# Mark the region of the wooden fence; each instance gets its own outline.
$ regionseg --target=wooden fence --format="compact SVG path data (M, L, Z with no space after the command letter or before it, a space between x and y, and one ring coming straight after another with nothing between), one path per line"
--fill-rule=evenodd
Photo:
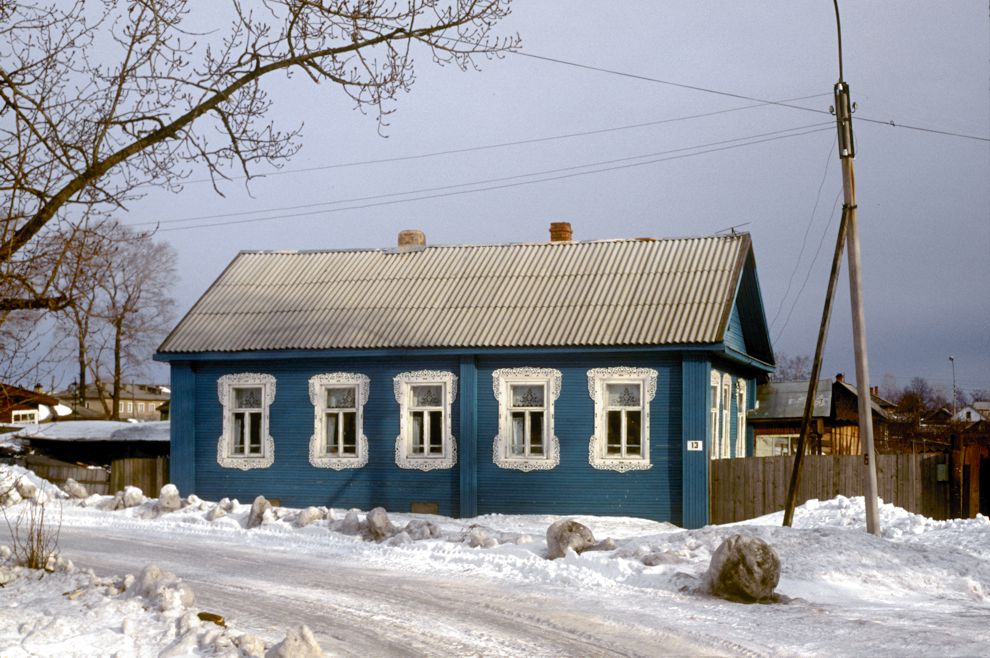
M710 462L711 510L711 523L717 524L740 521L783 510L792 471L794 456L714 460ZM909 511L937 519L947 519L949 507L949 483L938 478L938 465L948 463L947 454L878 454L877 467L878 495L884 502L893 503ZM865 468L863 457L855 455L806 455L803 460L801 481L798 491L798 505L810 499L826 500L839 495L850 497L864 495Z
M113 460L111 464L109 483L111 492L121 491L127 485L139 487L148 497L157 497L162 487L169 482L169 461L167 457L158 457L156 458L129 458Z
M64 462L41 456L31 455L24 458L16 460L18 464L33 471L40 477L61 487L70 477L83 485L90 494L111 494L123 490L126 485L138 486L148 497L157 497L162 486L169 482L169 461L167 457L149 458L129 458L112 460L110 470L99 467L90 467Z

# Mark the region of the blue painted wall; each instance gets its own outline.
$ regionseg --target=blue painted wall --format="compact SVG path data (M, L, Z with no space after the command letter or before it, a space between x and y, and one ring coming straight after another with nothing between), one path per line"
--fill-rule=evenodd
M261 493L288 506L320 505L367 509L380 505L393 511L408 511L412 502L436 503L442 515L467 517L487 513L528 513L626 515L670 521L689 528L704 525L708 519L709 379L712 367L739 377L738 367L726 360L713 361L705 352L590 352L561 354L393 357L240 360L236 362L172 362L173 392L173 438L172 479L184 493L193 492L206 499L236 498L246 503ZM492 373L496 368L552 367L562 372L562 389L555 407L555 432L560 442L560 464L553 470L524 472L496 467L491 454L498 429L498 404L492 391ZM646 367L658 370L657 392L650 407L650 470L622 473L592 468L587 459L594 424L594 404L588 393L587 370L615 366ZM398 469L394 459L395 438L399 430L399 408L394 398L393 379L398 373L420 369L448 370L458 375L458 394L452 407L452 428L458 444L458 464L452 469L428 471ZM369 440L369 464L362 468L337 471L310 466L307 451L313 428L313 409L308 396L308 379L315 374L341 371L363 373L371 379L368 404L364 407L364 431ZM222 430L222 408L217 396L217 381L222 375L246 372L266 373L276 377L276 396L271 408L270 430L275 442L275 459L272 467L245 471L220 467L216 461L217 442ZM702 440L706 450L687 452L687 440ZM749 379L748 398L755 399L755 380ZM736 417L733 398L731 425L734 441Z
M478 473L479 485L478 512L624 515L681 522L681 457L679 448L681 391L679 355L582 353L565 356L483 358L478 360ZM560 442L560 464L552 470L527 472L500 468L493 463L493 442L498 430L498 404L492 392L492 374L495 369L513 367L557 368L562 374L561 393L555 408L555 432ZM614 366L645 367L658 370L657 392L650 409L650 447L651 469L624 473L593 468L589 463L589 442L594 430L594 403L588 393L587 370Z
M201 497L215 500L225 496L248 502L259 494L279 499L286 506L320 505L369 509L378 505L398 511L409 511L411 501L438 503L441 515L458 516L458 468L426 472L396 468L394 456L395 439L399 431L398 408L393 391L393 377L401 372L425 369L446 370L459 374L459 361L455 358L426 360L406 358L397 363L378 359L339 361L327 359L308 361L247 361L234 364L198 364L195 381L195 493ZM314 412L308 396L308 379L315 374L338 371L359 372L371 378L369 399L364 409L364 431L369 440L369 463L363 468L337 471L310 466L308 459L309 440L313 432ZM271 467L246 471L220 467L216 460L217 443L222 430L222 409L217 396L217 381L222 375L240 372L268 373L276 377L276 395L270 411L270 432L275 442L275 460ZM452 410L452 425L456 438L460 414L456 398Z

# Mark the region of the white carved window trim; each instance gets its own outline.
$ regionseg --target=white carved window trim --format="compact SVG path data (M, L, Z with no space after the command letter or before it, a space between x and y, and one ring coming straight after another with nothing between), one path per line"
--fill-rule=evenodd
M395 461L399 468L425 471L453 468L457 462L457 445L451 429L451 412L456 393L457 377L452 372L422 370L402 373L394 377L394 396L400 407L400 430L395 441ZM442 409L443 447L441 456L421 455L413 455L411 448L412 438L411 434L412 428L409 420L413 385L441 385L443 401Z
M493 374L493 392L499 404L498 432L493 442L493 462L500 468L524 471L541 470L551 470L559 464L559 440L554 431L554 407L560 393L562 377L560 370L545 368L507 368L495 370ZM542 384L544 388L543 425L544 455L536 456L520 456L511 454L512 436L511 414L512 410L511 386L520 384Z
M650 404L656 395L658 374L656 370L648 368L614 367L590 369L587 373L589 394L595 404L594 434L589 441L589 464L596 469L623 472L634 470L646 470L652 467L650 460ZM641 455L637 457L622 457L608 456L606 451L607 447L606 388L608 384L627 383L635 383L641 386Z
M722 380L722 412L721 451L720 458L732 458L731 445L731 414L732 396L731 377L728 373L724 373Z
M740 377L736 379L737 424L735 457L744 458L746 455L746 438L747 384L746 380Z
M721 426L719 416L721 405L721 373L712 369L710 381L710 459L714 460L720 458L721 451L720 430Z
M273 375L255 373L238 373L221 376L218 381L218 395L222 410L222 433L217 444L217 462L221 467L245 470L270 467L274 462L274 441L270 434L270 407L275 397L276 381ZM232 417L234 406L234 390L241 387L262 387L261 423L262 453L256 456L233 454L233 426Z
M367 376L359 373L335 372L316 375L309 379L309 397L314 409L314 432L309 441L309 462L313 467L337 470L360 468L368 463L368 440L363 431L363 410L369 396L370 380ZM349 388L355 388L355 413L356 455L334 457L328 453L326 445L326 391L333 388Z

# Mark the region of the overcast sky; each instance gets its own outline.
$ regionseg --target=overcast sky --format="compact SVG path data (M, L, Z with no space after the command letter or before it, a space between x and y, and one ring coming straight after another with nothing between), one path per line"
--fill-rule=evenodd
M417 60L418 79L410 94L400 98L382 139L375 118L355 111L349 99L331 86L314 87L300 77L270 81L276 121L288 128L304 122L303 148L282 173L251 182L249 195L240 181L227 184L221 198L207 184L191 183L179 195L152 192L121 219L132 225L161 221L161 236L179 251L178 306L182 315L240 250L392 247L399 229L422 228L431 244L530 242L547 240L550 221L570 221L576 239L701 236L734 227L752 233L766 312L777 352L812 355L840 209L841 179L829 114L755 103L715 92L765 99L805 98L792 104L827 112L838 73L834 13L829 0L612 2L561 1L517 2L503 30L521 34L524 54L482 63L480 73L435 67L424 52ZM842 2L845 77L856 103L856 168L871 383L903 386L917 375L948 391L953 377L948 356L953 355L960 389L990 388L990 128L990 14L986 0ZM854 377L846 261L823 371ZM522 144L371 164L350 164L517 142ZM982 140L866 122L863 118L973 136Z

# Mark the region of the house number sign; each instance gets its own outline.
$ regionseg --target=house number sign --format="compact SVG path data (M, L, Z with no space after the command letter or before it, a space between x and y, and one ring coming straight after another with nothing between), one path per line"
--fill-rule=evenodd
M687 443L687 451L703 451L703 442L699 440L688 440Z

